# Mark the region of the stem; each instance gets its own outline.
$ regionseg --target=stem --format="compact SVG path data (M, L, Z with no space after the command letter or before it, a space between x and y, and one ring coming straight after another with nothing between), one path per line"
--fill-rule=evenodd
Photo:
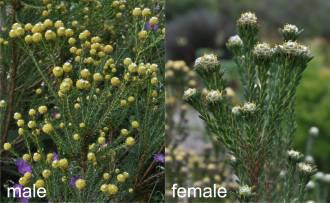
M12 62L10 78L11 82L9 89L8 100L8 106L6 114L6 118L4 122L4 129L3 134L1 138L1 146L6 142L8 137L8 133L10 125L13 112L15 91L16 85L16 78L18 63L18 55L17 44L15 40L11 40L12 46L12 50L11 54ZM16 21L16 13L18 4L18 0L12 0L12 6L13 10L12 15L12 23L14 24Z

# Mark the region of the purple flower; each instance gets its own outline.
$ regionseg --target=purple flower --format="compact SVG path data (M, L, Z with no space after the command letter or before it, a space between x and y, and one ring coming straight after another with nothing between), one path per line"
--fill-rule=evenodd
M58 161L59 160L59 156L58 153L54 152L53 153L53 161L56 161L54 160Z
M165 157L163 153L157 153L153 155L153 158L155 162L160 163L164 163L165 161Z
M156 31L159 29L159 25L157 24L156 24L152 26L148 21L145 25L145 29L147 30Z
M19 184L15 184L13 187L15 192L15 196L16 198L20 198L21 203L29 203L29 198L25 197L23 197L23 186ZM18 188L19 190L16 189Z
M28 163L28 162L22 159L18 159L17 161L16 159L16 165L18 169L18 172L23 175L24 174L27 172L31 172L30 173L32 172L32 168Z
M79 176L72 176L69 182L69 186L73 188L75 187L75 182L81 177Z

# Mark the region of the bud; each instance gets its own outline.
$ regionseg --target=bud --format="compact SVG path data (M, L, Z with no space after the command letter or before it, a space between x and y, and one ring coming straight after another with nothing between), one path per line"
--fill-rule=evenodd
M5 108L7 104L5 100L1 100L0 103L0 109L3 108Z
M229 38L227 43L226 44L227 48L231 50L234 54L239 54L241 49L243 46L243 42L239 36L238 35L234 35Z
M314 137L317 137L319 134L319 129L316 127L314 126L309 129L309 134Z

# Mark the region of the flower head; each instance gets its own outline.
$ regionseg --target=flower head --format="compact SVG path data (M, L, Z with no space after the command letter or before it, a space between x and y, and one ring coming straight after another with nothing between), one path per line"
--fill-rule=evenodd
M252 102L248 102L244 103L244 104L242 108L243 111L246 112L250 112L251 113L255 111L256 109L256 104Z
M287 153L288 157L292 160L298 161L299 160L304 156L299 152L294 150L288 150Z
M29 198L27 197L25 197L21 194L23 194L23 186L20 184L16 184L13 186L15 193L15 197L21 198L20 199L21 203L27 203L29 202Z
M164 163L165 161L165 157L163 153L157 153L153 155L153 158L155 162L160 163Z
M257 22L257 18L255 14L251 12L245 12L244 14L243 12L237 22L239 26L256 26Z
M294 58L298 58L302 59L307 62L313 58L312 54L309 48L296 42L292 41L287 41L281 45L277 45L275 49L276 53L283 55L287 57Z
M285 24L283 28L282 27L281 32L286 33L293 33L297 34L299 31L298 27L295 25L289 24Z
M252 49L256 42L257 41L256 38L258 31L258 25L257 18L255 14L250 12L245 12L247 13L242 13L240 17L237 22L237 27L238 33L244 44L244 46Z
M323 179L325 174L322 172L317 172L314 176L315 179L318 180L322 180Z
M322 177L324 178L322 179L324 182L329 184L330 182L330 174L326 174Z
M299 170L302 174L306 175L310 176L308 175L313 175L316 171L315 167L310 164L302 162L300 162L297 164L298 172Z
M268 59L273 55L273 51L269 45L268 43L259 43L254 47L253 52L254 56L258 59L260 60L264 60Z
M232 109L232 113L235 115L239 115L240 114L242 109L241 108L240 106L234 106Z
M227 43L226 44L226 45L228 48L229 49L232 51L233 51L234 55L235 53L239 53L238 52L243 45L243 42L239 35L235 35L233 36L232 36L229 38Z
M284 24L284 27L280 29L280 32L283 36L285 41L289 41L290 40L295 41L299 36L302 32L304 30L299 30L297 26L295 25L290 24L286 24L285 26Z
M0 100L0 109L3 108L5 108L7 104L5 100Z
M190 88L184 91L183 99L186 101L190 100L191 98L197 94L197 90L194 88Z
M311 180L306 184L306 188L311 189L315 188L315 182L312 180Z
M75 183L75 187L79 190L81 190L85 188L86 186L86 181L83 179L80 178L76 180Z
M158 24L152 25L151 25L149 21L145 24L145 28L146 30L157 31L159 29L159 25Z
M242 46L243 44L243 42L239 36L240 35L233 35L235 36L231 36L228 41L228 45L233 46Z
M80 176L73 176L70 178L69 185L70 187L74 188L77 180L80 179Z
M239 189L239 195L244 197L251 196L252 194L252 188L247 185L242 185L244 186L240 186Z
M316 127L314 126L309 129L309 134L314 137L317 137L319 134L319 128Z
M210 66L218 65L219 64L218 57L216 55L212 54L205 54L204 56L198 57L195 61L195 65L194 65L196 68L200 66L202 66L206 69Z
M58 153L54 152L53 153L53 161L56 161L54 160L58 161L59 160L59 156Z
M195 62L194 66L196 69L197 70L211 71L214 70L215 66L219 65L219 62L217 56L213 54L205 54L205 55L196 59Z
M218 90L212 90L208 92L206 96L206 100L211 103L219 102L222 98L222 95L220 91Z
M18 168L18 172L23 175L24 174L27 172L31 172L30 173L32 172L32 168L28 163L28 162L22 159L18 159L15 164L16 164L17 168Z

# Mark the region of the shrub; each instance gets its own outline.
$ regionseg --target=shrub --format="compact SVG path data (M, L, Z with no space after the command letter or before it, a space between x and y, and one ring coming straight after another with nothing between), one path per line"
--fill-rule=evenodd
M3 143L3 149L9 152L17 167L20 176L15 187L22 188L34 185L38 188L43 187L47 190L47 200L53 202L73 201L75 202L126 201L155 198L155 194L161 190L164 172L160 166L162 161L152 155L162 156L164 133L164 98L162 70L164 53L163 2L143 1L128 2L124 1L52 1L44 0L42 5L33 1L29 2L13 1L13 4L1 8L13 10L3 17L11 24L7 31L3 32L3 40L1 46L3 72L16 71L25 79L33 82L37 95L25 105L17 107L13 104L15 97L9 96L10 100L1 102L1 109L12 108L3 114L15 120L17 127L9 125L15 131L16 137ZM13 66L6 70L5 63L9 61L4 57L10 53L15 53ZM24 141L25 153L20 153L14 145L20 141ZM13 94L23 90L14 87ZM8 134L2 134L3 137L8 138ZM16 80L15 76L10 79Z
M203 81L208 91L201 92L193 88L185 90L183 98L197 110L209 129L236 159L233 167L241 185L236 192L236 197L243 201L286 201L290 202L295 200L302 201L304 197L304 188L310 177L315 171L315 166L302 161L303 155L299 152L292 150L291 145L296 126L295 117L295 101L296 89L307 64L312 58L310 50L296 41L302 31L295 26L287 24L280 30L285 42L272 47L267 43L258 42L258 33L259 29L257 17L252 13L248 12L242 14L237 23L238 35L231 37L226 45L233 52L235 61L241 74L240 80L242 84L243 102L238 104L234 102L231 95L225 89L224 73L221 64L216 55L208 54L195 60L195 70Z

